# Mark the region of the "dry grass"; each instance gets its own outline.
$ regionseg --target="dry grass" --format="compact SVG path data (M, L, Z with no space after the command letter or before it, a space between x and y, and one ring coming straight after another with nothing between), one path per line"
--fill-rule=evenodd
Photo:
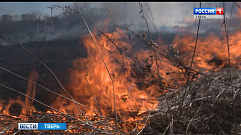
M240 122L241 124L240 93L240 88L234 88L233 94L230 87L226 85L207 78L206 77L202 77L196 81L191 83L184 87L178 90L167 93L165 98L165 96L160 97L159 111L152 113L149 123L144 130L142 134L156 134L165 133L169 134L176 133L204 134L210 133L213 134L241 134L241 129ZM228 69L223 69L222 71L214 73L210 73L210 77L229 82L229 76ZM241 71L238 69L232 69L233 76L232 77L232 84L239 87L241 80ZM178 126L178 117L180 109L180 102L185 89L188 90L186 95L182 109L184 109L180 119L180 125ZM180 128L176 128L177 126Z

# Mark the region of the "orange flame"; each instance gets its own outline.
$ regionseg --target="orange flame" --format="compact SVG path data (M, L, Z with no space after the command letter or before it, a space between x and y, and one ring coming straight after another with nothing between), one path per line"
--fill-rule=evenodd
M195 69L200 69L208 71L209 70L214 69L215 71L220 68L225 66L228 65L228 53L227 44L224 33L223 33L222 37L219 37L212 33L210 33L205 37L201 37L198 39L198 43L194 60L193 67ZM195 43L195 37L187 34L182 37L178 36L177 36L174 41L174 47L178 48L181 59L185 65L189 65L191 62L191 60ZM230 56L231 64L232 67L239 67L240 69L240 64L238 60L239 58L240 60L240 55L241 43L239 37L241 36L241 32L236 32L234 33L229 35Z
M99 48L104 60L113 79L114 87L114 94L113 89L112 81L96 47L92 39L90 38L83 38L83 41L88 53L88 58L81 58L74 60L73 65L73 69L70 75L71 82L70 87L76 98L79 102L95 110L104 116L108 116L114 112L114 104L116 104L116 110L120 116L125 117L122 114L129 112L136 112L136 114L149 110L155 109L159 103L155 100L153 100L157 95L152 87L149 87L144 90L139 90L135 82L137 79L131 76L135 75L133 71L130 63L124 56L119 54L115 46L105 37L101 36L102 37L95 37ZM131 44L126 41L128 41L128 37L124 32L117 28L113 35L107 34L108 36L112 36L114 41L118 40L118 44L130 50L132 48ZM68 110L75 113L79 113L77 108L73 103L69 103L69 105L60 104L60 99L54 104L57 109L64 111ZM86 110L87 115L92 115L95 113L91 110ZM114 102L114 95L116 99L116 102Z
M31 115L33 111L36 111L34 106L33 105L33 100L29 98L29 97L33 98L34 98L36 90L36 85L29 81L28 83L28 87L27 87L25 101L22 101L20 97L20 96L16 99L10 99L8 100L8 104L5 105L3 101L0 102L0 111L5 115L10 115L14 117L19 117L23 116L23 117L27 115ZM30 74L28 79L34 82L36 82L37 81L39 76L35 69L30 72ZM30 96L28 97L26 96Z

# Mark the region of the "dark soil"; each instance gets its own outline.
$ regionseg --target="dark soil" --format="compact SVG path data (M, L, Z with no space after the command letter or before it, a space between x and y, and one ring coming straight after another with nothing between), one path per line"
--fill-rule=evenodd
M87 55L85 47L79 43L79 39L73 39L71 40L64 40L50 41L34 42L23 44L24 47L28 49L31 53L46 64L56 75L60 81L63 85L68 84L68 69L70 69L72 65L72 61L80 57L87 57ZM0 45L0 66L9 70L26 78L30 75L31 70L36 69L39 75L38 83L54 91L63 92L51 73L40 63L38 62L20 47L16 45L5 45L7 46ZM28 82L5 71L0 68L0 83L24 93L26 92ZM54 100L55 96L49 92L39 87L36 87L36 93L35 98L40 101L48 104ZM0 87L0 99L16 98L19 94L2 87Z

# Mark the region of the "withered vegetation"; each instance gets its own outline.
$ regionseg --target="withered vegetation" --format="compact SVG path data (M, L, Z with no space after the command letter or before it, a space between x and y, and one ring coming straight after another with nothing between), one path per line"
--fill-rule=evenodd
M166 96L160 97L159 111L153 112L151 116L148 124L143 131L143 134L157 134L161 133L170 134L176 133L205 134L240 134L241 130L240 121L241 123L241 109L240 103L241 101L240 94L241 71L235 68L232 68L232 84L236 86L232 88L224 84L208 78L203 76L197 80L188 84L182 88L166 93ZM230 82L229 74L227 69L222 69L221 71L214 73L209 73L209 76L218 80L222 80L226 82ZM182 109L183 109L183 113L180 119L180 122L178 122L179 111L180 105L180 101L183 95L185 89L188 89L184 103Z
M180 134L241 134L241 101L240 97L241 81L241 71L237 60L240 56L233 56L232 63L230 59L231 55L229 51L228 35L226 34L228 49L227 48L228 58L222 53L209 59L207 55L215 53L207 49L204 60L199 60L202 56L198 47L198 40L200 21L199 22L195 45L190 46L189 43L194 43L192 37L188 37L187 41L176 38L179 42L174 45L163 46L158 42L154 42L149 29L148 21L145 17L145 12L141 3L139 3L140 9L139 13L146 23L148 31L141 33L135 32L129 28L124 29L137 39L150 50L140 51L138 56L143 58L138 59L129 47L118 44L126 42L117 41L122 38L115 38L113 32L112 34L105 32L94 22L89 17L84 16L75 2L74 8L69 6L63 7L56 6L55 8L60 8L80 16L84 23L91 37L86 41L93 41L93 45L89 42L88 43L87 51L91 52L88 48L91 46L92 51L96 52L93 56L100 57L99 61L103 62L104 66L100 69L107 71L105 77L101 76L103 81L105 78L106 84L111 84L105 87L111 87L111 92L104 88L100 88L101 91L108 91L113 99L106 106L100 103L102 97L96 97L92 90L85 92L91 96L81 95L79 96L67 90L60 80L51 68L20 43L6 37L0 33L0 38L23 49L27 54L43 66L53 77L62 91L58 92L47 88L37 82L39 75L34 69L28 79L1 66L0 69L10 74L29 82L26 94L1 82L0 84L1 88L17 93L25 98L25 103L22 99L10 100L0 100L0 134ZM135 84L134 88L140 93L131 93L135 90L127 86L119 88L126 92L118 91L118 87L114 85L118 78L122 73L115 74L111 72L112 66L107 59L104 59L104 55L109 56L113 59L113 54L122 56L114 60L121 65L120 71L123 72L131 70L131 76L120 81L125 81L131 84ZM18 130L17 123L67 123L67 129L59 131L49 130ZM58 105L56 108L51 105L44 103L35 98L36 86L58 97L56 101ZM47 111L40 111L33 106L33 102L37 103L49 109ZM91 32L90 24L99 32L101 38ZM151 102L156 100L158 104L155 109L146 109L145 104L156 106L155 102ZM117 108L118 105L122 107L127 103L133 103L132 108ZM102 39L110 44L99 45L98 40ZM80 98L94 100L92 104L87 101L77 100ZM127 64L123 66L119 59L124 59ZM77 72L79 73L78 61L75 61ZM128 36L119 29L116 29L126 37ZM87 70L87 77L90 72L95 72L92 70ZM77 85L73 85L79 87L81 83L77 81ZM98 83L98 80L93 79L93 83ZM195 55L197 55L199 61L195 60ZM205 72L200 71L206 66ZM128 65L131 69L123 68ZM91 77L85 79L90 82ZM86 110L91 111L91 116ZM88 68L85 64L84 62L83 67ZM64 100L57 100L60 98L64 98ZM101 82L97 87L102 86ZM87 84L82 86L90 87ZM76 92L83 92L77 89ZM140 96L144 92L148 93ZM81 103L86 101L86 105ZM211 70L211 67L216 70ZM146 98L139 98L142 96Z

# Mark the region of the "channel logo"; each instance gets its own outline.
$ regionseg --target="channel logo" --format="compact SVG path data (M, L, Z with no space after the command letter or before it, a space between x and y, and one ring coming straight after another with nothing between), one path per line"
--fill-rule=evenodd
M18 130L66 130L66 123L18 123Z
M38 123L18 123L18 129L21 130L38 130Z
M223 8L218 8L212 7L214 8L194 8L194 15L223 15Z
M213 7L211 8L194 8L194 18L197 19L223 19L223 8L219 8Z

